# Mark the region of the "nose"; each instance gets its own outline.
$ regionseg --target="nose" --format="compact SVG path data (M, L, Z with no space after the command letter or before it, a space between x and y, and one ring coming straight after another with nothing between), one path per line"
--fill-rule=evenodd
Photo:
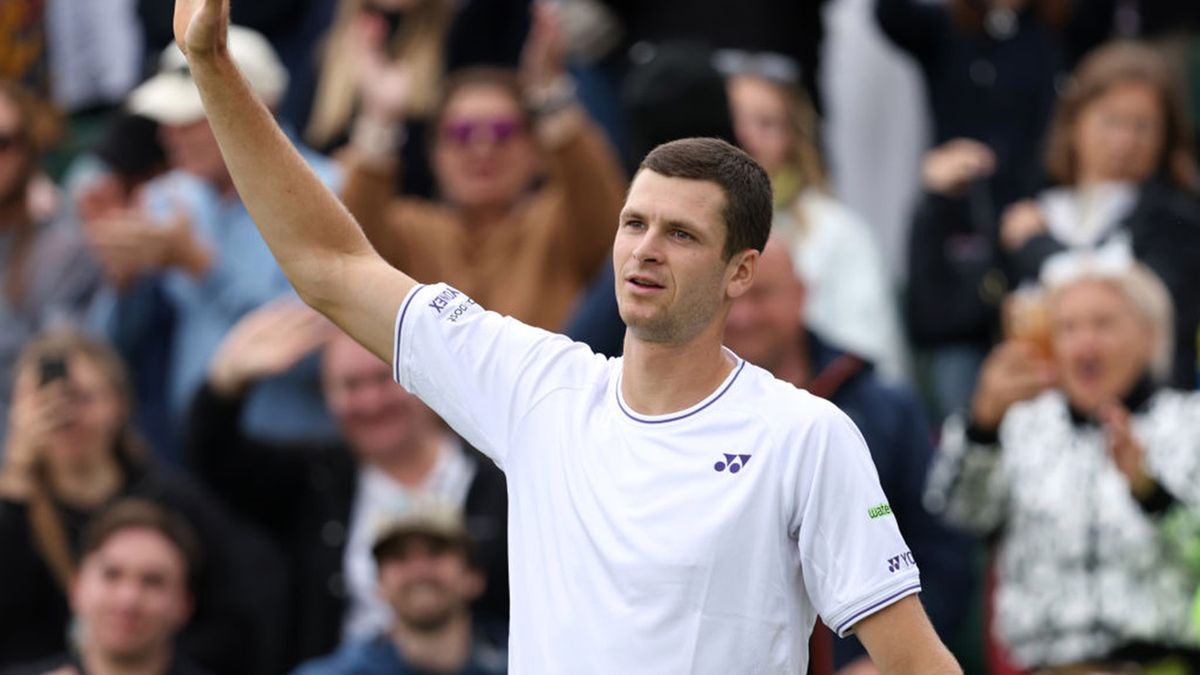
M657 234L654 228L650 228L642 234L632 252L633 258L639 262L648 263L653 263L660 262L662 258L661 240L661 236Z

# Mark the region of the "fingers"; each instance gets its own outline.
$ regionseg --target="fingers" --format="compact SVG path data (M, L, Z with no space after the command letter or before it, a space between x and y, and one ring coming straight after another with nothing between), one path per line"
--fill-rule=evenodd
M970 139L955 139L940 146L927 154L922 167L922 177L927 189L935 193L948 194L960 192L973 180L991 174L995 169L995 156L988 146Z

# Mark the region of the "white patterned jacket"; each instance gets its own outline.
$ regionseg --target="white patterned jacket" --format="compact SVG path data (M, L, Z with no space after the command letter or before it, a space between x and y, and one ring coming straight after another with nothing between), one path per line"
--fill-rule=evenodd
M962 420L952 418L945 427L942 446L931 470L926 496L927 507L955 526L996 538L997 589L995 631L1016 662L1025 667L1065 664L1104 657L1126 644L1141 643L1173 647L1197 645L1190 609L1199 578L1163 525L1172 518L1193 516L1200 501L1200 393L1163 390L1143 396L1132 415L1133 434L1146 450L1145 468L1160 485L1155 498L1143 503L1133 498L1127 481L1110 457L1104 430L1072 413L1062 392L1052 391L1010 407L994 440L968 433Z

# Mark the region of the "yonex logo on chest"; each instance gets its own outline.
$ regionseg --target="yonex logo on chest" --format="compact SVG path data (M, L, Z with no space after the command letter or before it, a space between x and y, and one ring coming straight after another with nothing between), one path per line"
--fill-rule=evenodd
M725 472L727 469L729 473L734 474L738 473L747 464L752 455L723 453L724 461L719 461L715 463L714 468L715 472Z

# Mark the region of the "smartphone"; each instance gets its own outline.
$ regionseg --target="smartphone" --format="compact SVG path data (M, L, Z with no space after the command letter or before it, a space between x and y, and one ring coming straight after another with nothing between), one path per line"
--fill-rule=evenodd
M63 356L55 355L50 355L42 358L39 364L40 378L40 385L44 387L58 380L66 379L68 375L67 362Z

